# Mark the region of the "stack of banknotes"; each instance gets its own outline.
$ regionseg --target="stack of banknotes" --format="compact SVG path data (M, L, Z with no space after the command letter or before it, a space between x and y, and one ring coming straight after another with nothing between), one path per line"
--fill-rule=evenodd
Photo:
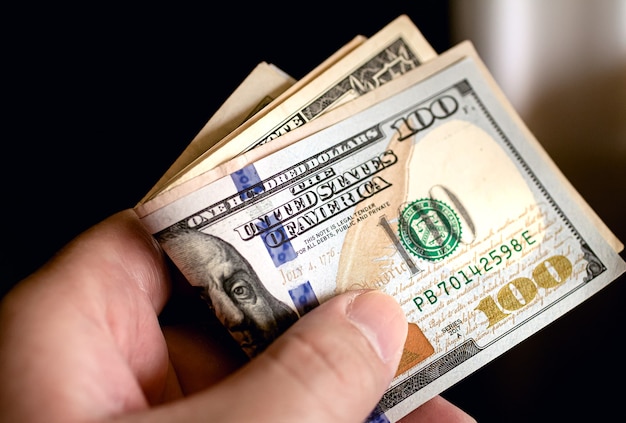
M409 329L403 356L394 379L371 416L371 420L394 422L572 309L626 272L626 264L618 254L624 247L565 178L507 101L468 40L438 55L407 16L400 16L371 37L357 36L298 82L272 64L260 63L224 103L174 164L135 208L138 215L191 285L199 287L202 296L248 355L253 358L301 316L333 296L347 290L373 288L393 295L406 313Z

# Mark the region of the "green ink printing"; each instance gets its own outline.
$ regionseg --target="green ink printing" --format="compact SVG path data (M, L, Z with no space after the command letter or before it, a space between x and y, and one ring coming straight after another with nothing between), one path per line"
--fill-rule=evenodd
M400 216L399 223L399 237L407 251L415 256L426 260L435 261L442 259L450 255L457 247L460 241L462 229L459 219L453 209L442 201L427 198L416 200L405 207Z

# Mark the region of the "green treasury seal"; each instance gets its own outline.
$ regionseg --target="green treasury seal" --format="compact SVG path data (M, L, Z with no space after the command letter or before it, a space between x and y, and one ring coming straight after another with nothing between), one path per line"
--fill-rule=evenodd
M403 210L399 220L399 236L407 251L418 257L433 261L441 259L452 253L458 245L461 235L461 228L460 221L453 209L443 202L432 199L420 199L411 203Z

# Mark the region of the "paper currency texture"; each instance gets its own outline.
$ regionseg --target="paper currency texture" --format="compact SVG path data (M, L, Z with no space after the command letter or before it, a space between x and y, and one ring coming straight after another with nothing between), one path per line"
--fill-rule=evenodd
M138 214L191 284L200 287L214 312L248 354L253 357L295 320L337 293L352 289L375 288L394 296L405 312L410 331L398 371L371 418L393 422L564 314L625 272L625 264L616 252L621 246L598 228L597 220L507 104L473 50L458 61L380 101L374 101L355 113L156 208L138 208Z
M305 77L306 84L297 83L298 90L276 105L270 104L266 113L253 118L214 145L202 155L172 178L162 190L167 190L207 171L246 151L267 143L315 119L327 111L377 88L395 79L425 62L436 57L436 53L417 28L406 15L401 15L370 38L366 40L324 69L312 79Z

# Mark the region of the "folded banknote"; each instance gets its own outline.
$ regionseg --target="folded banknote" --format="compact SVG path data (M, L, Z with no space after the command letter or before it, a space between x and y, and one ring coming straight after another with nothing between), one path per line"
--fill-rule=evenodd
M354 289L375 288L394 296L405 312L410 330L397 374L373 412L370 420L396 422L412 410L535 333L622 275L626 265L617 252L624 248L567 181L505 99L470 43L465 42L380 88L343 105L290 134L263 145L136 207L135 211L191 285L200 287L208 304L250 357L254 357L296 320L335 294ZM240 277L227 279L228 272L236 272ZM252 296L256 299L254 308L247 303Z
M217 142L195 160L176 174L145 199L152 198L162 191L169 190L202 173L208 171L234 157L260 145L267 143L294 129L314 120L327 111L392 81L438 55L423 36L419 30L406 15L402 15L391 22L370 38L363 40L356 38L342 48L332 57L312 71L312 75L307 75L289 90L288 96L283 95L225 137Z

